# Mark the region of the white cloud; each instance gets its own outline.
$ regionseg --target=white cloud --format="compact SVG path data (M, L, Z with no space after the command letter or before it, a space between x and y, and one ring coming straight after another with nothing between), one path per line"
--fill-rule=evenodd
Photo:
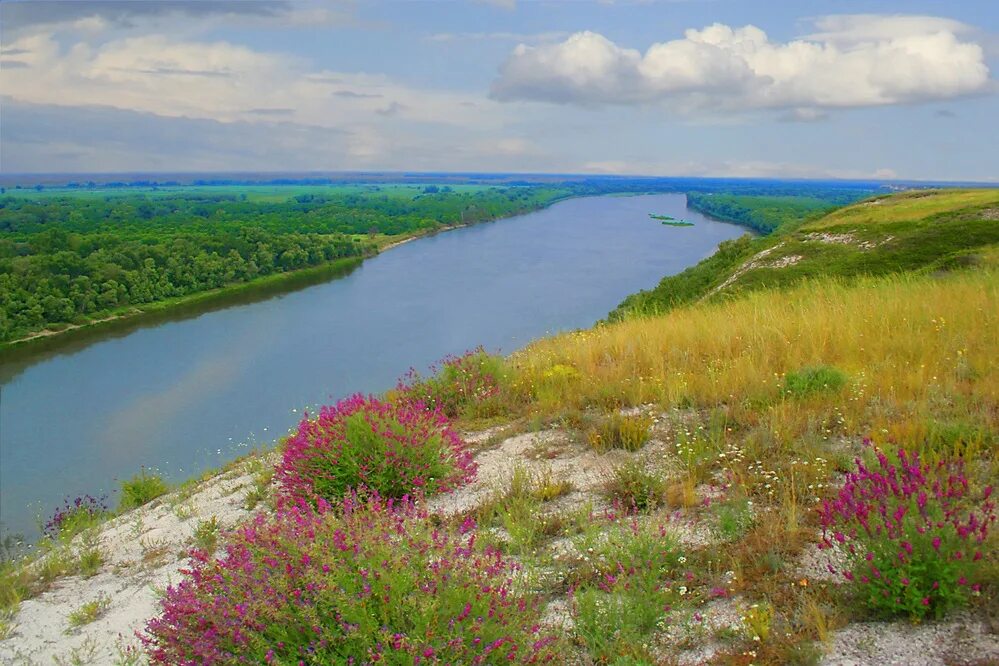
M0 86L6 95L21 102L67 106L105 106L172 117L200 118L227 122L261 120L260 109L284 109L284 120L319 127L348 127L353 124L368 125L379 116L391 115L396 121L488 128L498 126L498 105L473 94L415 88L381 75L313 70L306 61L285 54L260 52L233 43L179 40L158 34L114 39L95 45L81 40L65 48L56 34L38 33L17 40L8 46L21 65L0 70Z
M654 44L644 52L618 45L596 32L579 32L557 44L517 46L504 64L492 88L492 96L500 100L532 100L595 106L615 104L663 104L678 111L732 111L746 109L811 109L806 114L817 114L819 109L874 106L944 99L984 92L991 87L982 46L966 38L972 28L953 20L934 17L849 15L824 17L815 22L816 33L787 43L772 42L763 31L752 25L736 28L717 23L700 30L688 29L683 38Z

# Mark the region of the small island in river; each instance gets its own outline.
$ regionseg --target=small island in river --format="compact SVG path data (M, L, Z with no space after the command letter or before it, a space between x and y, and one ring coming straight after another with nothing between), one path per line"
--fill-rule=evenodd
M658 220L664 225L682 227L694 226L694 223L681 220L665 215L657 215L649 212L649 217L653 219Z

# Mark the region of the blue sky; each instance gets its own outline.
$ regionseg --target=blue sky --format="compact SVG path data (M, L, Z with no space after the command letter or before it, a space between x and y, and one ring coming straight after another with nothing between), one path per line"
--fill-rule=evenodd
M542 1L254 1L174 0L23 2L0 3L0 169L3 173L244 170L463 170L681 175L999 180L999 84L999 2L804 0L793 3L748 0Z

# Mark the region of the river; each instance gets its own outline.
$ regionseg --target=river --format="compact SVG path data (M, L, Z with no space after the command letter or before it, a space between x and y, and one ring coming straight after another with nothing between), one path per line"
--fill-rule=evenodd
M435 235L401 245L369 260L344 277L293 292L191 316L186 315L33 355L30 360L0 361L0 520L8 531L35 537L38 516L49 514L66 496L107 494L114 505L117 484L145 466L176 482L232 459L255 446L268 445L297 423L304 409L357 392L382 392L411 367L423 369L438 358L481 345L491 351L510 352L545 334L593 325L630 293L655 285L662 276L676 273L711 254L720 242L746 233L741 227L711 220L687 208L683 194L624 197L609 196L569 199L540 211ZM694 221L694 227L669 227L649 218L649 212Z

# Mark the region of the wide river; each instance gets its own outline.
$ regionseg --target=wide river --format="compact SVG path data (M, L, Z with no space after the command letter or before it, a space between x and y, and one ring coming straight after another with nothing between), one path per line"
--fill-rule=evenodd
M419 239L372 258L344 277L264 300L134 328L24 359L0 363L0 518L6 530L34 538L39 515L48 515L66 496L107 494L114 505L117 483L145 466L177 481L238 456L254 446L271 443L299 421L303 410L357 392L383 392L411 367L422 369L441 357L481 345L491 351L510 352L545 334L593 325L626 296L709 256L721 241L745 234L744 228L711 220L687 209L684 195L573 198L541 211ZM694 221L694 227L669 227L649 218L649 212Z

